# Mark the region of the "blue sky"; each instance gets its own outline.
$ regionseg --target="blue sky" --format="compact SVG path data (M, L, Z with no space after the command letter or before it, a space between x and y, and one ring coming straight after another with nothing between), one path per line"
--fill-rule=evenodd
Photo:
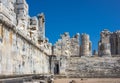
M115 31L120 29L120 0L27 0L27 1L29 5L29 12L30 16L35 16L39 13L44 12L46 20L46 35L49 39L50 42L54 44L60 37L60 33L61 34L65 32L69 32L71 36L71 37L77 33L79 32L80 34L82 33L86 33L90 35L90 39L92 42L93 46L93 50L96 49L97 49L100 36L100 32L104 29L108 29L111 31Z

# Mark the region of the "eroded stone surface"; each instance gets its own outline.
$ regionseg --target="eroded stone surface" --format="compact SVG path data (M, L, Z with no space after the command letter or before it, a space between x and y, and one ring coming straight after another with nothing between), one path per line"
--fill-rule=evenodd
M48 42L48 40L45 36L45 18L43 13L42 13L37 17L30 17L28 14L28 5L26 2L26 0L1 0L0 3L0 43L0 74L3 75L11 75L30 74L36 74L34 73L40 74L49 73L49 56L47 55L51 55L51 49L52 45Z
M8 75L39 74L51 74L49 73L56 74L60 74L67 77L120 77L120 31L113 32L107 31L109 30L104 30L101 32L101 36L98 47L98 53L96 50L94 53L95 56L92 56L92 43L88 34L81 34L81 36L78 32L76 35L71 38L68 32L67 32L62 35L61 34L61 39L58 39L58 40L53 47L52 45L45 36L45 16L43 13L37 15L39 16L30 17L28 13L29 13L28 9L29 7L25 0L1 0L0 3L0 75Z

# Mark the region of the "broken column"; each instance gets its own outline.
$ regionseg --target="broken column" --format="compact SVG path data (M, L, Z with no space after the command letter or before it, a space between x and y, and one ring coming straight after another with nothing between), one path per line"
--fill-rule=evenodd
M101 37L99 43L98 50L98 54L100 57L103 56L111 56L110 45L110 32L109 31L105 29L105 31L104 29L101 33Z
M45 37L45 17L43 13L42 13L38 15L38 21L39 33L39 37L40 39L44 39Z
M71 48L71 56L78 57L80 57L80 34L78 33L72 38L71 39L71 46L70 44Z

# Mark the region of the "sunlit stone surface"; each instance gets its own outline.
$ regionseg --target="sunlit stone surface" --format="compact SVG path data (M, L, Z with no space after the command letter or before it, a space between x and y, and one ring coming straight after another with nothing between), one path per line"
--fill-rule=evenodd
M29 13L28 9L29 7L25 0L0 0L0 75L15 75L36 74L49 75L51 74L60 76L65 77L116 77L120 77L120 32L119 30L115 32L111 32L108 30L103 30L100 35L100 40L98 44L98 52L94 50L94 54L92 54L92 42L90 41L90 37L87 33L81 34L77 33L77 34L72 37L71 38L68 32L66 32L60 36L62 37L53 45L49 42L48 38L46 38L45 33L45 17L44 13L41 13L36 16L32 17L30 17L28 13Z
M30 17L28 14L28 5L25 0L1 0L0 5L0 74L3 75L12 75L31 74L42 74L49 73L49 55L51 55L51 49L52 45L48 42L48 40L45 36L45 18L43 13L40 14L36 17Z

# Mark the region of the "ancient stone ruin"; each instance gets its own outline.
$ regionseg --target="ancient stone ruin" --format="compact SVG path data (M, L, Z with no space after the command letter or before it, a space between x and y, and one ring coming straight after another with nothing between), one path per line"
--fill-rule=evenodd
M42 12L36 16L32 17L30 17L28 13L29 13L28 9L29 7L25 0L0 0L0 75L24 75L28 74L30 75L34 74L49 75L53 74L54 76L58 75L62 77L115 77L120 77L120 32L119 30L115 32L111 32L108 30L103 30L100 34L100 40L98 44L98 49L94 50L94 54L92 54L92 42L90 41L90 37L89 35L85 33L81 34L78 33L71 38L68 32L66 32L62 34L60 39L53 45L49 43L48 39L45 35L45 16Z
M30 17L28 14L28 5L25 0L0 0L0 74L3 75L12 75L37 74L48 74L49 72L49 55L51 55L51 50L52 44L48 42L48 40L45 36L45 17L43 13L39 14L39 15L34 17Z
M92 48L91 50L92 45L90 40L89 35L85 34L79 34L79 39L74 39L78 42L77 43L72 41L73 38L70 38L69 34L64 33L61 38L61 39L58 40L54 46L54 50L53 54L54 56L52 60L52 67L51 72L56 73L54 74L59 74L68 77L119 77L120 75L120 65L119 63L120 59L120 55L118 53L114 55L113 55L111 51L112 51L112 44L111 39L112 35L114 34L107 30L103 30L100 34L101 35L100 40L98 46L98 53L95 49L94 52L94 54L92 54ZM120 40L120 37L117 37L117 43L119 38ZM118 49L119 46L113 46ZM67 50L68 54L62 54L66 52ZM53 72L56 68L57 70L57 72ZM74 51L76 54L73 55ZM79 48L79 51L75 51L78 50ZM76 47L77 45L78 47L78 48ZM56 65L57 62L57 67ZM115 31L114 33L116 33ZM62 46L63 45L65 46ZM66 48L67 47L69 48ZM58 53L60 54L57 54Z

